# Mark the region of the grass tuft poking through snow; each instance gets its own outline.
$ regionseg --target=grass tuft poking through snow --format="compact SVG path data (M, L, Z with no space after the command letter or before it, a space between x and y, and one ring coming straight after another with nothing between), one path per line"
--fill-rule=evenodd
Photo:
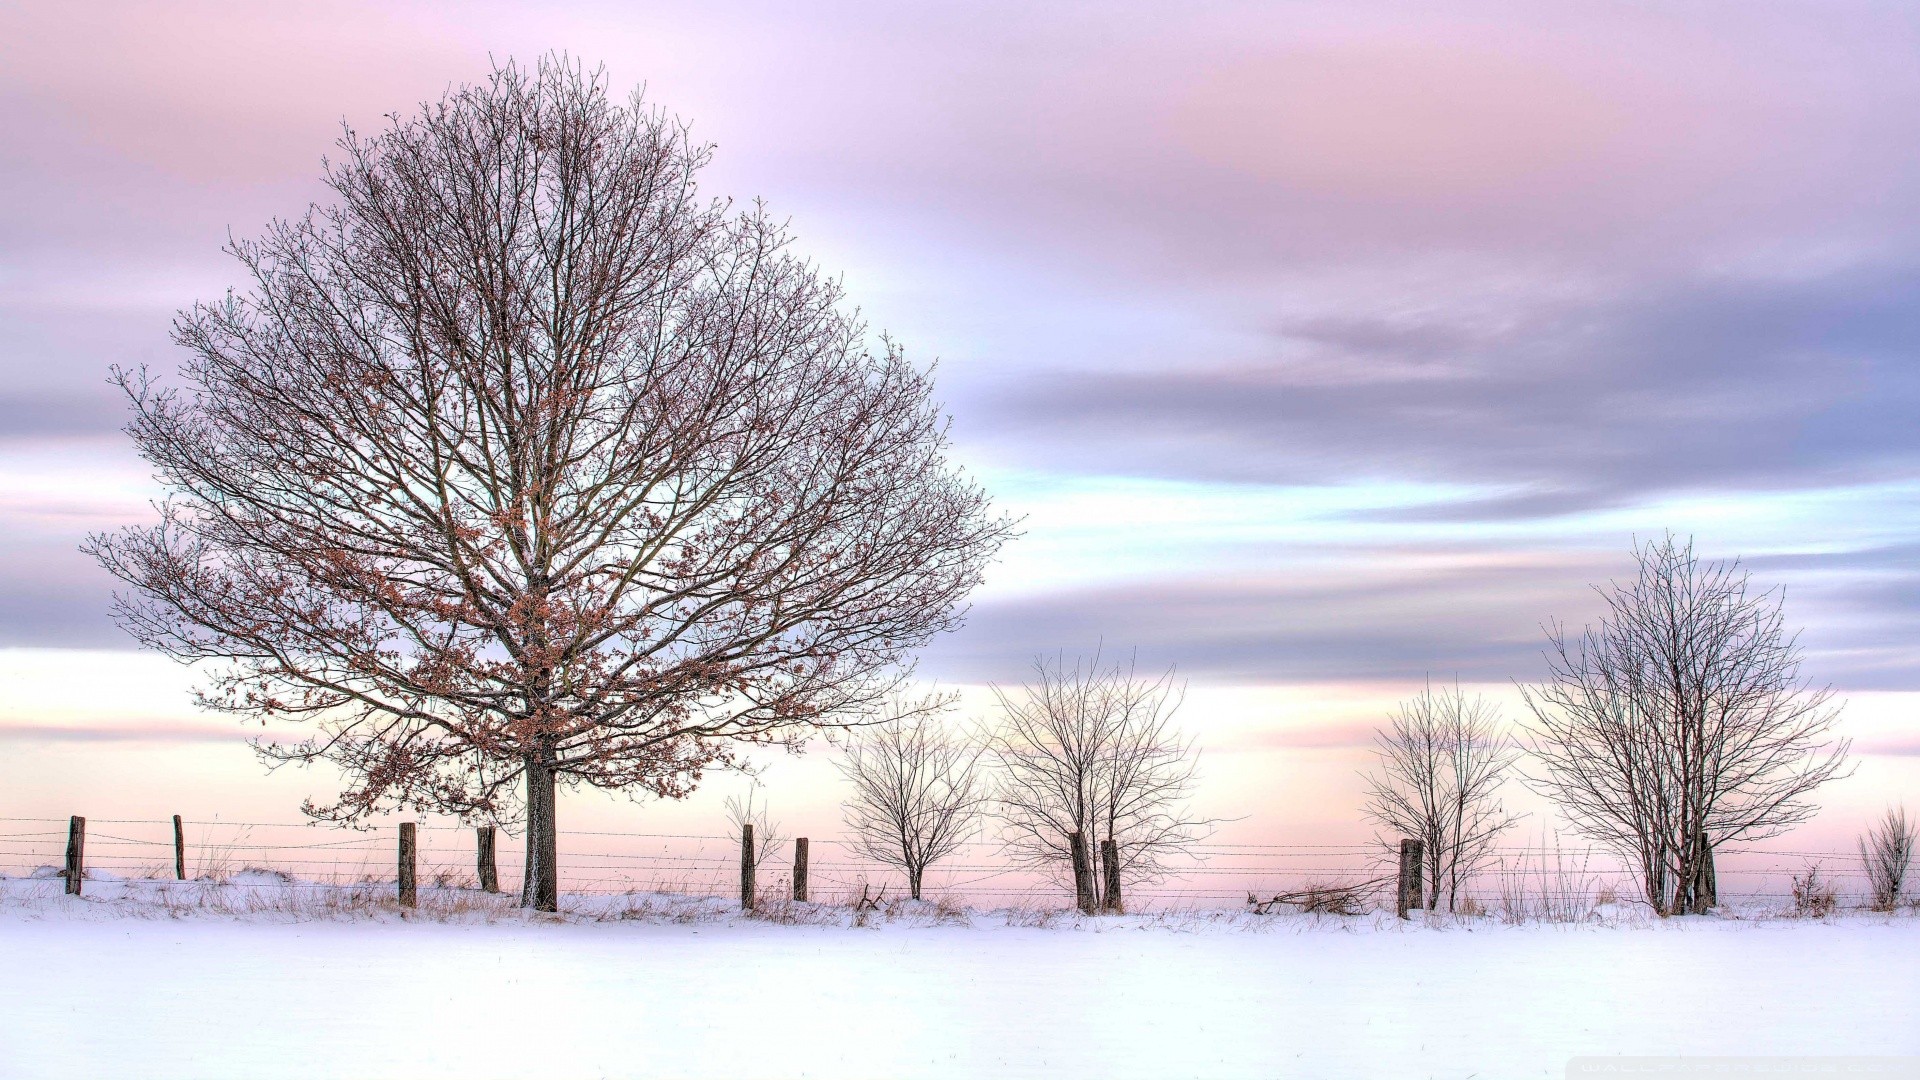
M1704 921L1700 918L1660 920L1643 905L1623 903L1611 889L1580 891L1568 878L1540 891L1506 888L1492 904L1464 896L1454 912L1414 911L1406 921L1378 908L1308 903L1230 909L1186 907L1123 915L1086 916L1058 903L1032 901L994 909L974 909L947 895L920 902L897 898L861 905L849 898L803 903L773 893L763 894L752 912L742 911L734 899L669 892L568 893L556 915L526 911L513 894L488 894L445 874L418 889L416 907L400 907L392 883L372 880L300 881L278 870L249 866L210 879L178 881L158 876L135 878L89 873L83 898L66 897L58 868L41 866L26 877L0 877L0 919L239 919L268 922L351 921L598 923L722 924L731 922L858 929L887 927L1001 927L1019 929L1104 931L1118 929L1193 931L1202 929L1407 931L1542 926L1622 927ZM1722 905L1705 921L1746 922L1788 919L1911 920L1920 915L1920 904L1910 903L1890 912L1839 907L1815 875L1793 897Z

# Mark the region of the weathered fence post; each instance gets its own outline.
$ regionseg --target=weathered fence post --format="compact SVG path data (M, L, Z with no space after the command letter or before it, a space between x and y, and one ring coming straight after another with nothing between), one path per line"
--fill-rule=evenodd
M476 827L477 845L477 866L479 882L482 890L490 894L499 893L496 854L496 826L489 826Z
M1717 880L1714 859L1714 849L1708 844L1703 833L1702 840L1702 913L1705 909L1717 906Z
M1717 884L1715 878L1713 850L1706 830L1696 830L1694 842L1695 859L1690 902L1683 913L1702 914L1717 904Z
M1101 842L1101 857L1104 886L1103 906L1108 911L1115 914L1122 913L1122 901L1119 860L1116 839L1109 837Z
M808 871L809 839L801 836L795 840L795 848L793 878L793 899L797 902L808 902Z
M1409 909L1423 908L1422 885L1423 845L1419 839L1403 839L1400 844L1398 882L1396 907L1398 918L1407 919Z
M747 911L755 910L755 872L754 831L751 823L742 824L742 839L740 872L741 892L741 909Z
M186 881L184 861L184 836L182 816L175 813L172 818L173 824L176 879L180 881Z
M416 823L403 821L399 826L398 861L398 903L404 907L415 907L417 902L416 879Z
M82 895L82 883L84 875L84 859L85 817L75 815L70 818L70 828L65 860L65 894L77 896Z
M1096 903L1088 851L1084 834L1077 830L1068 835L1075 887L1077 908L1083 913L1093 915Z

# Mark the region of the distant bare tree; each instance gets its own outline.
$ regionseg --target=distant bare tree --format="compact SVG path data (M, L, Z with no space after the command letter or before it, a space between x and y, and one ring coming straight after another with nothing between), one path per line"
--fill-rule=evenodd
M1599 624L1571 640L1557 624L1549 628L1549 678L1543 685L1522 688L1532 716L1530 747L1542 770L1531 782L1555 801L1577 829L1618 851L1638 868L1645 901L1661 914L1700 913L1714 902L1712 850L1727 841L1772 836L1807 819L1815 809L1808 796L1819 786L1843 774L1848 743L1824 740L1839 714L1828 691L1800 680L1798 643L1784 629L1780 595L1753 591L1737 563L1704 562L1670 536L1636 547L1637 579L1598 590L1608 609Z
M757 782L750 785L744 799L737 796L728 796L724 805L732 836L737 840L744 836L743 828L752 825L755 845L754 864L757 869L774 855L777 847L786 838L780 834L779 823L771 818L769 805L763 799L756 804L756 796L761 786Z
M638 100L613 101L603 77L554 58L529 71L510 64L369 136L347 131L323 179L334 202L230 247L252 281L247 290L181 313L175 339L187 350L176 380L120 371L134 414L128 430L167 496L152 523L90 538L87 549L125 585L116 614L137 639L206 675L201 704L252 720L306 723L311 739L259 745L270 761L331 762L345 780L340 796L307 812L347 820L399 806L527 823L526 906L557 906L556 792L578 786L681 798L743 743L783 743L870 715L908 675L914 650L949 628L1010 526L947 457L947 428L926 372L847 310L839 283L796 254L777 219L701 194L696 181L711 155L679 122Z
M956 737L934 716L908 714L883 724L860 728L849 739L839 771L853 784L854 792L843 809L856 851L867 858L906 873L911 899L920 900L926 869L956 852L974 832L988 796L979 766L983 745Z
M1913 862L1916 848L1916 831L1902 808L1889 808L1881 821L1872 825L1859 841L1862 860L1869 884L1873 905L1877 910L1893 911L1899 903Z
M998 778L996 798L1013 853L1028 864L1064 872L1079 890L1092 884L1075 879L1070 837L1078 831L1087 844L1088 872L1102 876L1102 906L1116 906L1123 901L1123 886L1153 881L1165 875L1169 857L1187 854L1210 834L1215 821L1194 816L1189 806L1195 778L1198 752L1171 722L1184 694L1171 669L1153 679L1138 675L1133 661L1106 667L1098 654L1067 669L1061 657L1035 659L1033 679L1012 694L995 687L1002 718L989 743ZM1111 863L1101 855L1102 843L1110 841L1116 857Z
M1390 832L1381 842L1395 848L1401 836L1422 840L1428 908L1436 908L1443 897L1453 911L1463 882L1493 859L1497 839L1519 822L1519 817L1506 811L1498 796L1519 750L1500 725L1497 706L1476 695L1470 699L1458 688L1436 690L1429 684L1422 693L1400 705L1387 728L1376 733L1376 766L1363 775L1367 786L1366 816Z

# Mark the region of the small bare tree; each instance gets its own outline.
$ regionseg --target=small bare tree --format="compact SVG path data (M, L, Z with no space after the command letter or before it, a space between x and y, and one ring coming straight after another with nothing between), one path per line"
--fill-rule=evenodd
M1914 857L1916 845L1916 832L1902 807L1889 808L1881 821L1870 826L1859 842L1862 860L1868 880L1874 908L1881 911L1893 911L1899 904Z
M1481 697L1468 697L1458 688L1436 690L1429 684L1418 696L1400 704L1388 727L1376 733L1376 765L1364 775L1368 797L1362 812L1389 833L1380 842L1394 848L1401 836L1421 839L1429 910L1444 898L1449 911L1454 910L1463 881L1493 860L1498 838L1517 824L1519 817L1506 811L1498 796L1519 751L1500 724L1497 706Z
M728 796L723 805L734 839L743 838L745 826L752 825L754 840L754 866L758 868L774 855L776 848L786 838L779 832L779 823L771 818L769 805L765 800L755 801L761 785L754 781L749 787L744 800L738 796Z
M924 875L931 865L954 854L974 833L988 796L979 767L983 746L956 737L932 715L907 714L883 724L858 729L849 740L839 769L855 788L843 811L856 851L866 858L906 873L911 899L921 900Z
M1197 764L1196 747L1172 723L1184 693L1171 669L1154 678L1139 676L1133 661L1106 667L1097 654L1067 669L1061 657L1035 659L1034 678L1012 694L995 686L1002 719L989 744L998 777L996 796L1011 852L1026 864L1062 873L1082 896L1096 892L1080 874L1101 876L1101 906L1116 908L1123 903L1123 884L1149 882L1165 876L1169 857L1189 856L1217 822L1195 816L1189 807ZM1087 864L1076 868L1071 839L1077 832L1083 839Z
M1548 628L1548 681L1523 691L1532 716L1530 748L1541 769L1531 783L1556 802L1576 829L1615 849L1639 869L1645 901L1661 914L1700 913L1714 902L1712 850L1724 842L1773 836L1812 816L1811 792L1844 772L1848 743L1824 740L1839 714L1828 689L1811 687L1799 678L1800 649L1784 627L1779 593L1751 591L1748 576L1734 563L1703 562L1670 535L1637 547L1638 578L1599 590L1607 609L1600 623L1571 640L1557 624Z

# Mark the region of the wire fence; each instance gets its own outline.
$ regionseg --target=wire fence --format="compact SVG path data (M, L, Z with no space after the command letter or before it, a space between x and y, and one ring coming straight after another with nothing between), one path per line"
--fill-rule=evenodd
M310 823L185 820L181 855L186 879L246 887L316 890L396 881L396 828L356 829ZM1251 898L1318 887L1366 890L1384 884L1393 872L1390 851L1375 844L1196 844L1189 860L1158 880L1129 884L1125 899L1132 910L1241 907ZM575 830L560 834L561 888L569 894L661 893L721 897L739 896L741 852L738 836ZM1462 887L1462 893L1488 906L1520 894L1535 902L1638 897L1636 878L1613 853L1596 847L1506 845ZM986 839L967 844L928 871L923 894L976 907L1072 903L1070 879L1023 861L1001 844ZM1789 900L1796 881L1815 867L1843 905L1863 903L1869 892L1858 853L1732 845L1716 851L1716 878L1722 902ZM170 880L177 874L173 819L88 819L85 843L87 877ZM862 856L846 837L811 837L808 882L811 898L831 902L883 891L903 895L904 874ZM0 817L0 876L17 877L56 874L64 861L69 821L64 817ZM475 831L462 825L417 825L418 880L424 887L475 888L478 882ZM792 845L782 844L758 864L758 886L769 893L790 888ZM511 893L519 889L525 845L502 831L497 850L500 887Z

